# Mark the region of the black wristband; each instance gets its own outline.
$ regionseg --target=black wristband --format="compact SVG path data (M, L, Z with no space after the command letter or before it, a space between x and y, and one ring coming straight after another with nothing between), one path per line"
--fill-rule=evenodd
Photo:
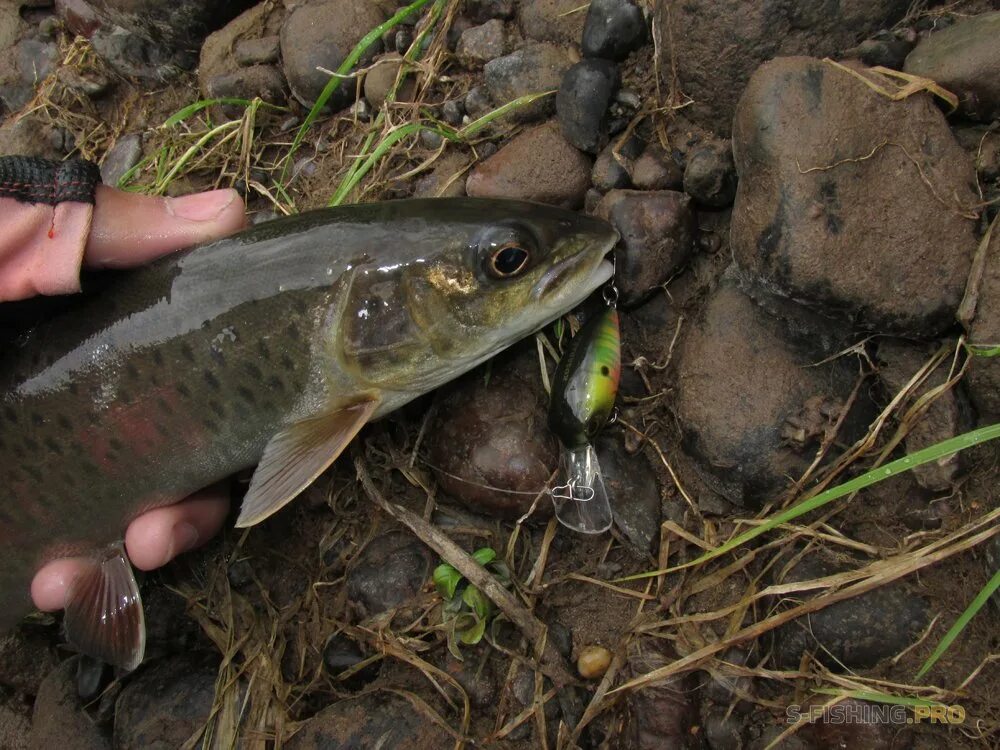
M54 205L68 201L94 204L95 187L101 182L99 167L91 162L81 159L74 159L62 162L35 157L17 156L1 156L0 161L0 197L10 197L22 202Z

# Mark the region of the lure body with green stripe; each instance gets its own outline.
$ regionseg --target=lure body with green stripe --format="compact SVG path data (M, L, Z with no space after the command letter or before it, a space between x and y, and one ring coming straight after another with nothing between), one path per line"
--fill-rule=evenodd
M571 340L559 364L553 381L549 415L550 428L567 448L580 448L591 442L610 417L614 407L621 371L619 317L616 308L609 307L590 319Z

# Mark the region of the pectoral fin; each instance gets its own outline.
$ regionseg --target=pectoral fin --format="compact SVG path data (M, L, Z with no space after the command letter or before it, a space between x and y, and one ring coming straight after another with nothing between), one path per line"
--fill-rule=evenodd
M67 640L84 653L127 670L135 669L143 659L145 644L145 632L143 608L135 577L122 545L117 545L104 556L87 561L82 571L68 589L65 607L64 624Z
M371 417L380 402L376 399L353 404L330 413L298 422L275 435L266 446L263 456L253 476L236 525L241 528L251 526L265 519L290 501L329 467Z

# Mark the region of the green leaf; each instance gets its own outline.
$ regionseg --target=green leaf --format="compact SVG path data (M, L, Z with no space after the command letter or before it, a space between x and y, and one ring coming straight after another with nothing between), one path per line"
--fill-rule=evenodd
M475 614L478 618L486 620L491 612L492 604L488 598L484 596L478 588L470 584L462 594L462 599Z
M930 656L921 667L916 676L918 679L924 676L948 649L952 643L989 599L1000 587L1000 571L999 569L978 593L962 614L948 631Z
M458 634L461 642L470 645L478 644L484 635L487 623L486 619L479 619L472 627L461 631Z
M459 661L464 661L458 643L457 631L454 621L447 631L447 647L452 656Z
M966 344L967 348L970 353L975 356L987 358L1000 356L1000 345L990 345Z
M482 566L485 566L496 558L497 554L492 548L486 547L478 549L471 556Z
M457 587L462 579L461 574L453 567L445 562L436 567L433 573L433 580L438 590L445 599L450 600L454 598Z
M444 613L445 619L450 619L458 616L458 614L464 611L465 605L460 596L456 596L453 598L446 601L443 609Z
M780 525L823 506L834 500L914 468L1000 437L1000 422L943 441L891 462L797 504L786 510L772 516L759 525L691 561L671 568L646 572L618 579L617 583L653 577L701 564L720 556L775 528Z

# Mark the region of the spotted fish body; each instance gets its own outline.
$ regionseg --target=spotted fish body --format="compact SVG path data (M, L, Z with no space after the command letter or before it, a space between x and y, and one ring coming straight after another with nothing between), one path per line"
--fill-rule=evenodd
M323 210L262 224L236 236L171 256L115 278L103 292L37 329L3 357L0 371L0 485L7 496L0 504L0 537L5 559L0 571L0 626L9 627L29 610L29 582L40 565L56 556L94 552L121 538L129 521L147 509L176 502L193 491L260 461L240 518L241 526L258 521L288 500L321 471L364 424L461 374L575 306L610 275L604 257L617 237L603 222L550 207L520 202L448 199L401 201ZM109 659L95 597L115 598L117 590L105 579L119 575L100 562L93 587L67 606L67 625L80 622L82 648Z
M590 443L609 418L613 410L621 374L619 314L615 307L607 307L589 320L571 340L559 364L553 382L549 416L550 429L568 449L580 448Z

